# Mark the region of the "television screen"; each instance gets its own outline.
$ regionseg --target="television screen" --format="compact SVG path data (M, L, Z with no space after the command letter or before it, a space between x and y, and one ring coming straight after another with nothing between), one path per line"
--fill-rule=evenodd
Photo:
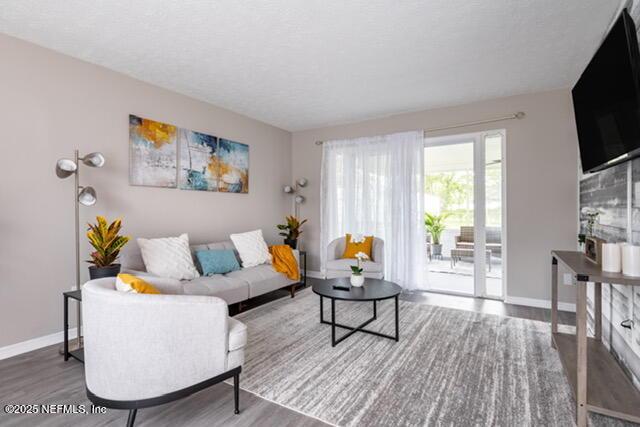
M584 172L592 172L606 168L640 155L640 108L639 75L640 57L634 22L625 9L616 22L572 90L573 103L578 134L582 168Z

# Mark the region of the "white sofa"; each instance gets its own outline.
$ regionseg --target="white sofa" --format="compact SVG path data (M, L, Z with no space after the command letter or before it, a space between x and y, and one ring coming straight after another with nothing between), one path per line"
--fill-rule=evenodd
M247 329L244 324L228 316L227 302L217 297L185 295L157 295L126 293L115 290L115 278L103 278L87 282L82 289L85 346L84 351L87 394L92 403L110 408L130 410L128 425L133 425L137 409L161 404L187 396L233 376L235 391L235 409L238 414L239 376L244 359L244 349L247 339ZM166 290L171 282L150 279L153 285Z
M345 249L346 240L344 236L333 241L328 245L325 269L325 274L327 279L342 277L349 277L352 271L351 266L357 265L357 259L341 259ZM382 239L374 237L372 249L372 258L368 261L360 262L363 269L363 276L370 278L382 279L384 276L384 243Z
M211 276L202 276L190 281L183 281L164 279L162 293L216 296L224 300L229 304L239 303L274 290L289 286L292 298L295 294L295 287L299 282L288 279L285 275L274 270L271 264L264 264L253 267L245 268L225 274L218 274ZM154 278L147 272L139 249L129 249L121 255L122 272L134 274L144 278ZM194 262L200 273L203 273L195 256L195 250L214 250L229 249L234 251L239 264L241 264L237 251L231 240L191 246L191 251L194 257ZM299 261L298 251L294 251L294 254Z

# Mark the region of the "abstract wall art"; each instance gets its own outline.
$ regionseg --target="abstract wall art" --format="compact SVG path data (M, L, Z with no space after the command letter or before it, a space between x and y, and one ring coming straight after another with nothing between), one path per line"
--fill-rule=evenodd
M218 147L219 181L218 188L220 192L239 193L248 193L249 165L249 147L248 145L225 139L220 138Z
M184 129L179 129L180 161L180 188L186 190L217 191L218 183L218 163L217 159L218 145L218 137Z
M172 125L143 118L130 114L129 119L130 159L130 185L176 188L177 184L177 128Z
M188 190L235 193L248 193L249 181L249 146L241 143L151 120L133 115L129 115L130 164L130 185L178 188Z

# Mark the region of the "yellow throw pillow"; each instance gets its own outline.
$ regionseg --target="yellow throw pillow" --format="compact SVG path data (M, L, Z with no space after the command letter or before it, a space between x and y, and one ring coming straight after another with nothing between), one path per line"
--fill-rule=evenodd
M346 234L346 239L345 250L343 254L342 258L357 258L355 256L358 252L362 252L366 254L371 260L372 254L373 236L364 236L364 242L359 243L355 243L351 241L351 234Z
M118 291L145 294L160 294L159 290L149 283L140 278L130 274L121 273L117 275L116 282L116 288Z

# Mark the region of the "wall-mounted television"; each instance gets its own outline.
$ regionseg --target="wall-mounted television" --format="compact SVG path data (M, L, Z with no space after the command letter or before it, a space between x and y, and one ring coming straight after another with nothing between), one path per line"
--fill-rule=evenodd
M640 55L634 22L625 9L615 23L577 82L572 91L573 102L578 135L582 168L585 173L598 171L631 159L640 155Z

